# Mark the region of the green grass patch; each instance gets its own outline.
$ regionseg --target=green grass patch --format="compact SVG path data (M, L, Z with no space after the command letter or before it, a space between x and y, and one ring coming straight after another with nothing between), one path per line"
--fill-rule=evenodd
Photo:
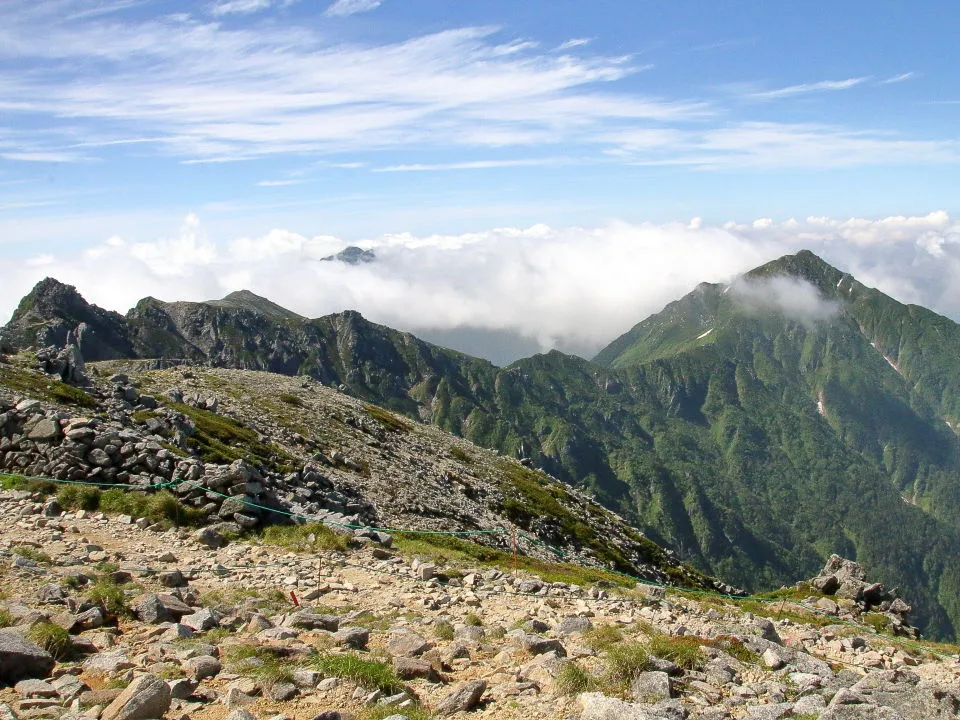
M52 564L52 560L48 554L37 548L30 545L16 545L11 548L11 553L38 563L47 565Z
M282 449L275 445L262 442L254 430L231 418L181 403L170 403L169 407L187 416L194 424L196 432L186 440L188 447L197 452L201 459L207 462L226 464L242 459L255 465L273 467L277 469L289 467L297 461Z
M43 373L33 369L27 365L36 363L36 357L18 356L13 363L0 364L0 385L21 394L43 400L86 408L96 407L97 403L95 399L83 390L53 379Z
M583 634L581 641L585 646L597 652L604 651L624 640L624 636L620 629L613 625L607 624L592 627Z
M752 651L738 638L731 636L722 635L706 640L704 644L722 650L744 664L758 665L761 661L761 657Z
M15 624L15 618L8 610L4 609L0 609L0 628L5 628L10 627Z
M399 693L404 687L388 663L378 660L364 657L356 653L344 653L340 654L329 653L319 656L310 664L326 676L348 679L367 689L377 689L389 694Z
M440 620L434 624L434 634L439 640L450 641L454 639L454 627L448 620Z
M475 613L468 613L463 622L468 626L478 627L482 627L484 623L481 617Z
M154 522L168 522L176 526L193 526L202 524L206 517L197 509L183 504L174 494L167 490L150 493L120 488L111 488L100 492L96 509L113 514L125 514L134 517L144 517Z
M338 533L322 523L316 522L302 525L272 525L264 529L260 537L263 543L296 550L305 551L334 550L345 551L348 545L348 539L345 535Z
M277 399L286 404L295 407L303 407L304 403L300 397L291 393L280 393Z
M704 643L702 639L692 636L670 636L662 634L654 634L648 642L648 649L650 654L665 660L669 660L685 670L698 670L704 665L704 657L701 648Z
M473 457L456 445L450 448L450 455L462 463L469 465L474 463Z
M571 661L562 663L555 679L555 687L557 692L562 695L572 696L580 693L594 690L597 686L597 680L586 670L576 662Z
M124 589L108 577L101 577L95 581L86 594L87 599L101 606L109 616L118 617L132 617Z
M44 649L58 661L63 660L70 656L74 650L73 642L67 630L49 621L41 621L32 627L28 633L27 638L38 646Z
M888 635L894 635L893 620L887 616L881 613L864 613L860 618L862 623L873 629L876 633Z
M41 479L30 478L16 474L0 474L0 489L7 490L18 490L37 493L44 495L50 495L55 493L58 487L54 482Z
M377 406L368 404L364 407L367 415L378 422L385 427L388 431L396 433L405 433L410 431L413 427L411 423L403 419L391 412Z
M63 485L56 492L57 499L61 506L68 509L93 511L99 508L101 494L99 489L95 487L82 485Z
M607 651L604 659L605 669L604 680L605 684L622 691L627 690L638 675L653 668L647 644L632 641L628 641L611 646Z
M441 564L453 564L476 565L511 570L514 565L512 553L465 540L452 535L407 535L399 532L394 534L394 547L404 555L425 557ZM562 582L570 584L585 585L601 582L624 587L632 587L635 581L617 574L572 564L550 563L519 555L516 564L517 569L531 572L547 582Z
M396 707L390 707L374 706L363 710L357 716L357 720L383 720L388 717L398 715ZM419 706L405 707L400 714L410 720L430 720L433 716L426 710Z
M579 505L564 487L549 480L541 474L514 462L503 460L497 466L504 481L504 488L510 496L504 500L502 510L505 516L525 530L529 530L533 521L548 518L556 521L564 538L575 546L592 550L601 562L610 563L620 572L635 573L636 569L618 549L601 541L590 527L576 516L569 508Z
M269 683L291 682L295 671L306 664L307 660L304 656L292 656L280 647L243 644L229 647L223 651L223 655L226 667L231 671L261 679Z
M135 423L144 424L150 419L161 417L160 413L153 410L138 410L131 413L131 418Z

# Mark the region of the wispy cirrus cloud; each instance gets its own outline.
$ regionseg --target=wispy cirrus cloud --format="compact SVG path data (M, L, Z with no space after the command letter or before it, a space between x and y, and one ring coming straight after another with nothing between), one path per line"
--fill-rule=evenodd
M210 14L216 17L236 14L245 15L263 11L273 6L281 5L285 6L291 4L292 0L220 0L210 7Z
M528 158L484 160L447 163L419 164L408 164L394 165L375 168L373 172L412 172L489 169L521 167L532 167L553 166L573 163L572 159L568 158L557 157L555 158Z
M178 16L135 21L126 20L67 22L23 0L16 0L19 9L0 30L0 59L12 58L25 72L0 76L0 111L46 118L46 150L52 153L66 145L122 143L146 136L157 139L157 150L191 161L219 161L276 155L383 149L412 144L453 147L583 141L607 123L693 119L706 112L706 104L606 92L601 88L648 69L623 56L557 56L529 42L504 39L495 27L461 27L386 44L335 43L307 28L270 26L250 30ZM219 11L252 11L268 0L229 0ZM26 42L42 25L47 43ZM88 82L87 68L97 66L97 82Z
M689 166L707 170L753 169L770 170L787 168L814 169L891 165L932 165L960 162L960 140L918 140L904 139L885 131L867 130L851 130L831 125L769 122L742 122L706 129L627 132L611 135L608 139L619 147L609 152L631 162L642 165L668 165Z
M854 77L841 80L832 80L792 85L776 89L749 93L747 98L757 100L768 100L817 93L844 90L857 86L867 81L869 77Z
M383 0L335 0L325 11L325 15L342 17L371 11L377 8L382 4Z
M879 84L884 85L900 83L906 81L913 79L917 77L917 73L913 72L904 72L879 81Z

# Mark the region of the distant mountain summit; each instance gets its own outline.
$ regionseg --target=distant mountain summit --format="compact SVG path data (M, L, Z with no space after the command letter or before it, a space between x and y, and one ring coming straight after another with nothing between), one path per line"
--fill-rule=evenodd
M349 246L338 253L322 258L321 261L337 261L352 265L364 264L374 262L377 258L375 253L370 250L366 250L356 246Z
M98 357L176 357L213 365L308 375L364 399L428 422L511 456L519 456L593 495L705 572L749 589L791 582L816 572L831 553L857 558L887 585L908 588L922 629L943 637L955 637L960 618L960 326L926 309L900 303L805 251L764 264L728 285L702 284L629 330L590 361L555 351L523 359L503 368L367 321L354 311L306 320L249 293L205 303L164 303L146 298L124 317L98 309L48 279L27 296L0 338L19 347L56 342L80 322L96 330Z

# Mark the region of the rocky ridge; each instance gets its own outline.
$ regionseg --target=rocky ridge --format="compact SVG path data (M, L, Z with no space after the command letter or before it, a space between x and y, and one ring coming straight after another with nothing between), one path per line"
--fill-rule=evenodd
M765 604L754 614L723 596L693 596L649 586L617 590L550 582L507 568L472 566L372 547L308 553L246 541L209 549L185 531L152 532L127 518L83 511L46 515L29 492L0 492L0 513L13 520L0 527L4 596L0 606L0 683L0 716L9 720L280 719L300 720L465 718L677 720L763 718L945 720L960 717L960 665L936 646L923 647L817 614L790 600ZM863 575L858 565L832 559L820 577Z

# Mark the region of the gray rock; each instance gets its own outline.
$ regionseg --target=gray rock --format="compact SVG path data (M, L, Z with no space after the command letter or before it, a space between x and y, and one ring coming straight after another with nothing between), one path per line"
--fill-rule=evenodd
M100 720L148 720L156 718L162 718L169 708L171 703L171 694L170 689L166 682L151 674L147 674L136 678L102 713Z
M424 638L418 634L409 630L405 630L391 635L387 645L387 651L389 655L396 657L418 657L431 648L431 644Z
M228 542L213 526L208 526L200 529L193 534L193 538L198 542L212 549L218 549L227 546Z
M580 720L660 720L643 709L633 704L614 698L606 696L598 692L581 693L579 699L582 709Z
M12 685L21 680L26 679L47 677L56 664L52 656L47 652L33 643L29 642L15 631L0 631L0 682Z
M777 670L785 665L785 660L780 654L771 648L769 648L763 652L762 659L765 665L772 670Z
M178 569L172 570L160 573L157 578L161 585L171 588L182 587L186 586L188 584L182 572Z
M369 630L357 627L349 627L339 629L334 633L333 638L334 642L338 645L358 649L364 649L369 641Z
M202 655L188 659L184 665L185 672L193 679L198 681L218 675L222 669L222 664L217 658L207 655Z
M17 682L13 689L23 698L46 698L46 699L58 697L59 693L53 685L45 681L37 679L30 679Z
M426 660L418 658L394 657L392 662L394 671L398 678L404 681L408 681L420 678L424 678L434 682L439 681L439 676L431 663Z
M793 716L793 703L772 703L766 705L754 706L747 708L749 720L780 720L784 718Z
M537 635L525 634L519 638L519 642L522 648L533 655L539 655L555 651L558 657L566 657L566 652L559 640L551 638L545 638Z
M644 703L653 704L670 698L672 694L672 688L670 679L666 672L651 671L637 674L631 684L631 695L634 700Z
M122 650L100 653L85 660L82 667L85 672L101 675L112 675L117 673L122 670L132 668L133 664Z
M216 614L209 608L204 608L198 612L186 615L180 618L180 623L185 626L196 632L205 632L219 626L219 620Z
M142 597L133 610L136 615L142 622L152 623L175 622L184 616L193 614L195 610L173 596L166 594L149 594Z
M487 687L487 682L483 680L474 680L458 684L436 707L436 714L442 716L448 716L458 712L470 710L478 704Z
M339 617L327 614L319 614L304 610L291 613L282 624L288 627L310 630L325 630L331 632L336 632L339 628Z
M591 629L593 625L589 619L584 617L569 617L564 619L556 626L556 632L561 635L568 636L577 634L581 634Z
M282 683L276 683L268 687L265 694L271 699L275 701L282 702L290 700L298 695L299 691L296 685L292 683L280 682Z
M55 420L47 418L43 418L32 427L27 434L27 439L39 442L52 442L60 437L61 431L59 423Z
M230 711L226 717L226 720L257 720L256 716L244 708L237 708Z
M185 700L192 696L198 685L196 681L186 678L181 678L168 682L172 699Z

